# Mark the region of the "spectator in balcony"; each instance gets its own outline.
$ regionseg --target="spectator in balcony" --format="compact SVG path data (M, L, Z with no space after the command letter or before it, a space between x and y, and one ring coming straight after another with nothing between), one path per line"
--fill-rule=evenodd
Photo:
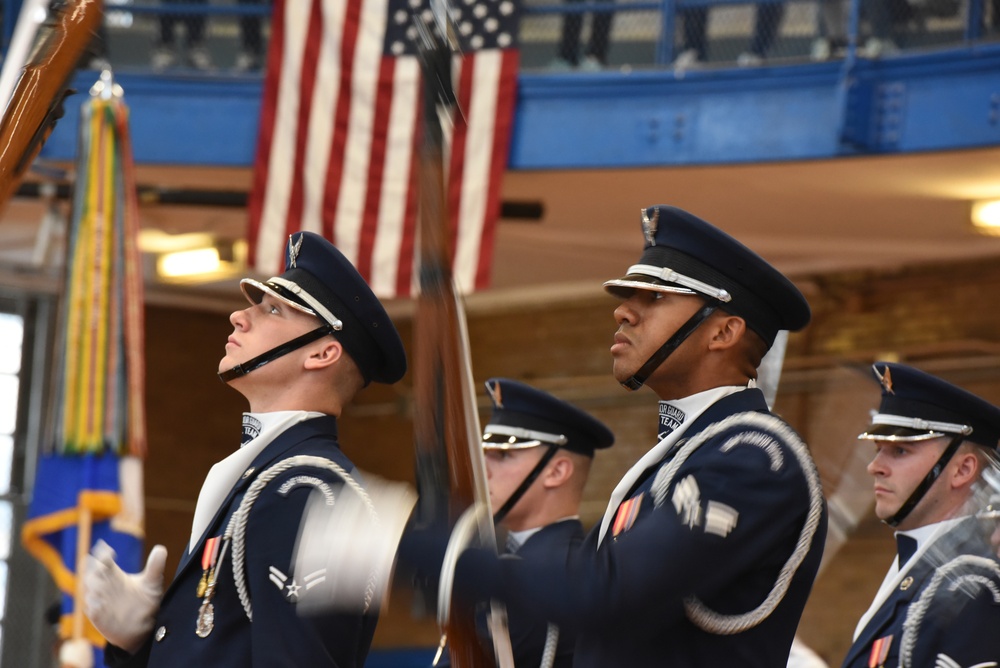
M612 17L612 12L596 12L592 14L591 30L586 53L581 61L580 56L580 39L584 17L582 13L572 12L564 15L561 39L557 58L552 65L552 69L568 69L578 67L584 70L598 71L607 66L607 54L609 46ZM583 0L567 0L571 4L579 4Z
M817 36L811 46L810 56L813 60L820 61L826 60L842 53L847 44L846 28L847 20L845 11L848 5L842 0L821 0L820 5L817 24Z
M199 13L182 15L165 13L160 16L160 35L152 53L151 66L155 72L162 72L178 64L181 54L176 45L175 30L178 22L186 28L186 49L183 54L186 65L199 70L206 70L212 67L211 56L203 44L205 16ZM207 4L207 0L162 0L167 4Z
M862 0L862 8L871 26L871 35L866 41L861 54L871 58L896 54L899 50L897 39L900 25L904 27L915 16L908 0Z
M259 70L263 65L265 53L265 45L262 30L263 18L255 13L240 16L241 50L237 55L233 69L238 72L251 72ZM239 0L239 5L252 6L264 4L265 0Z
M763 63L777 36L785 11L784 2L762 2L756 5L753 34L749 49L738 56L737 63L741 66L753 66ZM683 31L682 48L674 63L675 69L683 70L707 59L707 36L708 6L696 6L680 9L679 14Z

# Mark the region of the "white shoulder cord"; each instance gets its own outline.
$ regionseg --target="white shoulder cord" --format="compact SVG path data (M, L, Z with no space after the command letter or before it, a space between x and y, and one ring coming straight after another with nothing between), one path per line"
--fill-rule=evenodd
M546 638L541 661L540 668L552 668L556 657L556 652L559 636L559 629L557 625L550 623L547 626Z
M725 431L735 428L747 428L751 430L736 434L721 447L725 452L741 444L762 448L771 458L771 469L778 470L783 464L783 457L779 445L784 444L792 451L805 476L809 494L809 511L794 551L784 565L771 591L762 603L753 610L737 615L724 615L710 609L696 597L685 599L685 610L689 619L702 630L719 635L731 635L751 629L765 620L783 600L792 579L808 552L822 516L823 503L822 488L818 474L805 444L797 434L779 418L766 413L746 412L731 416L710 426L685 443L674 458L655 476L652 491L656 508L664 503L671 483L677 471L690 455L708 440Z
M995 603L1000 604L1000 590L996 584L1000 577L1000 565L988 558L972 555L961 555L936 570L934 576L914 604L910 606L903 627L900 652L899 668L908 668L913 665L912 656L919 633L920 627L934 597L941 584L947 580L951 582L949 591L964 585L975 589L981 587L987 589L992 595ZM959 569L977 569L986 573L968 572L955 577L954 572Z
M377 525L378 518L373 504L364 488L341 466L329 459L317 456L299 455L282 460L261 473L249 487L239 506L230 519L224 537L227 543L232 540L233 577L238 594L248 619L252 622L252 608L245 573L245 541L246 528L252 506L264 488L269 482L289 469L297 467L308 467L322 469L334 472L343 479L344 483L358 494L364 502L369 512L371 521ZM372 603L378 575L373 571L370 575L364 603L364 610L366 613ZM312 484L308 478L304 478L299 482Z

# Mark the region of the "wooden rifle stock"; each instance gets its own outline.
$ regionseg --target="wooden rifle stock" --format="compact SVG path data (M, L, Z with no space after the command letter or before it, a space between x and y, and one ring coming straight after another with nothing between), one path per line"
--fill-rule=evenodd
M472 378L464 309L455 288L451 269L450 234L443 161L443 134L437 110L450 111L454 101L450 88L451 51L444 38L425 35L425 48L421 52L424 68L423 130L419 158L420 192L419 225L419 294L414 321L414 420L419 496L417 521L428 524L446 519L451 525L468 507L489 503L481 445L481 433ZM478 638L474 611L463 608L453 597L444 630L454 668L491 668L496 665L493 656ZM496 548L496 537L488 511L479 527L480 544Z
M39 30L34 47L0 122L0 210L4 207L20 183L57 121L63 114L64 97L73 92L66 87L80 59L97 32L103 16L102 0L67 0L51 10L49 17Z

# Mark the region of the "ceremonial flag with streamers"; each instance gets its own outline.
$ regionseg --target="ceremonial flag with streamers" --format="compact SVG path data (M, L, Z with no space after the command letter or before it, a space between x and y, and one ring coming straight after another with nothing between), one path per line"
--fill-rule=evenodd
M117 550L119 564L127 571L140 571L143 528L141 460L146 451L143 337L143 287L139 253L137 203L126 105L108 77L102 90L115 90L115 94L93 96L82 108L73 215L68 236L66 272L54 362L50 434L45 435L47 450L40 458L29 515L22 532L22 544L48 569L63 595L62 638L86 639L101 648L104 640L83 616L78 574L82 560L99 537Z
M249 204L249 263L266 276L281 272L288 234L300 229L314 231L330 239L352 261L380 297L410 296L414 288L417 206L416 155L422 118L421 72L416 53L416 21L430 25L434 19L427 0L347 0L341 4L315 0L276 0L252 191ZM446 167L454 277L460 290L466 292L488 286L502 175L508 158L519 56L516 47L518 0L456 0L449 10L457 28L463 55L455 57L453 75L459 110L448 133Z

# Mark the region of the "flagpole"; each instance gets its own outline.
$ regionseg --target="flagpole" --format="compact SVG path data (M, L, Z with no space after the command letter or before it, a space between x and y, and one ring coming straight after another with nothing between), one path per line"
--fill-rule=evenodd
M89 552L92 535L92 514L90 509L85 503L81 503L77 525L76 576L75 580L74 601L72 621L72 640L77 641L84 638L84 625L85 621L83 604L85 593L82 574L86 558Z
M36 493L21 535L24 546L50 570L69 608L64 607L59 662L60 668L94 668L104 642L86 618L86 592L82 577L94 539L102 539L116 550L120 566L129 573L139 570L142 549L141 458L145 450L144 401L142 347L142 287L135 236L138 230L128 128L128 111L110 70L104 70L90 91L90 98L81 108L81 127L74 211L68 242L61 333L56 347L59 366L53 423L57 424L53 452L41 458L37 475L51 481L44 494Z

